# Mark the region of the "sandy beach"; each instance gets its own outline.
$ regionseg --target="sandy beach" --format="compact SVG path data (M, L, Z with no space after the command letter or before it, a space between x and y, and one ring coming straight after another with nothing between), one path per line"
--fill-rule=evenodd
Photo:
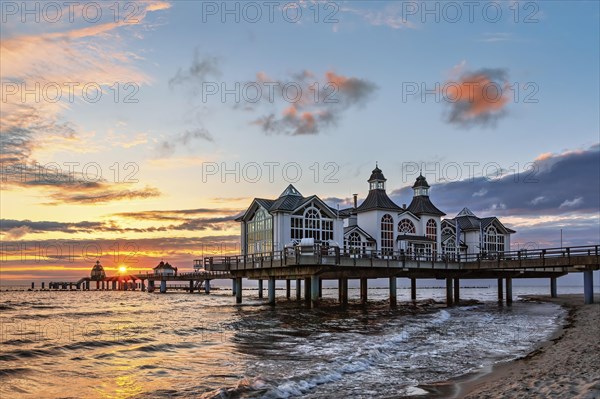
M511 362L498 364L489 369L460 378L456 380L427 387L430 392L435 391L434 397L474 399L497 398L541 398L600 399L600 296L596 295L594 305L583 305L583 295L562 295L557 298L530 296L524 300L553 302L564 306L568 311L564 326L557 331L550 340L540 344L537 348L526 356Z

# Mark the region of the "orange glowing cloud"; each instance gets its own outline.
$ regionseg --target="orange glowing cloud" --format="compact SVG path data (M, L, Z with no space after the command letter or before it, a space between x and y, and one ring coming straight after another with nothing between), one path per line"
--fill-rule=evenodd
M465 72L455 80L448 80L441 89L444 99L451 108L447 119L449 123L467 126L492 124L505 114L506 105L508 104L510 87L507 81L507 72L501 69L484 69L474 72ZM464 67L462 63L460 70ZM455 67L454 72L458 72Z

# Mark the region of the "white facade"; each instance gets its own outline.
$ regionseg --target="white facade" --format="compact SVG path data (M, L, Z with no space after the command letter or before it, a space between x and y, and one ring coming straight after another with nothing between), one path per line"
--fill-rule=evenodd
M316 244L332 246L340 246L343 241L343 221L335 210L331 208L316 196L303 197L291 184L276 200L255 199L245 213L237 220L241 222L242 254L256 254L282 250L287 246L299 244L300 240L307 238L313 239Z
M241 246L243 254L256 254L282 250L287 247L298 245L302 239L312 239L316 244L333 247L340 247L346 254L373 254L377 256L390 256L401 254L429 257L433 256L481 253L487 254L510 250L510 236L514 231L507 228L495 217L480 219L466 209L453 219L442 219L445 214L433 205L429 197L429 186L424 176L419 176L413 186L414 196L409 206L398 207L387 195L385 189L386 178L377 166L369 179L369 194L359 207L355 201L354 207L340 211L330 207L317 196L303 197L292 184L275 200L255 198L242 217L237 219L241 224ZM456 241L457 222L459 226L460 246Z

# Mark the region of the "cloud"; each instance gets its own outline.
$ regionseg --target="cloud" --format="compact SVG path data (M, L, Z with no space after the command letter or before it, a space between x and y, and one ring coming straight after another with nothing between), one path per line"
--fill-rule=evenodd
M571 200L566 200L562 203L560 204L559 208L563 208L566 207L570 208L578 206L582 204L583 203L583 199L582 197L578 197Z
M116 213L111 216L117 216L117 217L134 219L139 220L175 221L179 221L190 216L208 214L237 214L241 213L241 210L227 209L221 208L217 209L209 208L197 208L195 209L171 210L156 210L133 212L128 212ZM231 218L235 218L237 216L231 216Z
M359 16L370 25L375 26L384 26L395 30L402 29L415 29L415 24L411 22L403 15L402 8L403 5L392 4L387 6L382 10L364 9L348 7L340 7L340 12Z
M497 32L493 33L487 32L482 36L484 37L479 40L481 42L493 43L496 42L501 42L508 41L512 39L512 34L508 32Z
M261 97L264 103L284 105L280 112L273 111L258 118L250 123L259 126L264 133L269 134L302 135L314 135L331 126L336 124L348 109L365 104L378 87L368 80L352 77L346 77L331 71L326 72L322 80L317 79L311 71L306 70L292 76L289 81L278 80L266 81L268 77L264 72L257 73L257 82L268 83L276 88L274 92L275 98ZM289 90L290 86L295 88Z
M91 139L94 134L82 132L80 127L64 118L64 113L76 103L85 101L82 94L84 84L95 84L103 90L117 82L134 82L139 85L150 83L150 78L133 65L139 57L129 50L122 31L132 31L152 28L152 23L146 20L150 12L167 9L170 5L166 2L141 1L136 3L136 18L126 22L110 20L109 4L102 4L104 19L92 25L80 18L74 20L49 24L44 34L19 34L20 26L7 25L6 34L0 42L2 81L3 89L10 88L10 92L3 92L3 102L0 112L0 139L4 189L10 186L56 188L77 184L80 190L98 189L98 185L81 184L65 179L21 182L6 174L17 170L22 176L35 173L36 158L42 153L48 154L60 150L75 150L80 153L99 147ZM82 4L75 4L75 16L85 15ZM103 189L112 190L109 182L102 182ZM37 93L23 97L21 93L25 90ZM59 87L60 97L52 97ZM43 88L55 88L49 92Z
M4 235L3 240L17 240L29 234L33 234L54 232L68 234L111 233L144 233L178 231L204 231L208 230L221 231L231 228L234 224L234 220L240 215L242 211L231 209L219 209L199 208L197 209L169 210L158 210L116 213L111 215L111 219L103 221L84 221L74 222L40 221L5 219L0 219L0 233ZM158 222L154 225L143 227L130 227L126 224L120 223L120 219L129 219L139 222ZM195 217L207 214L211 217Z
M161 192L156 188L147 186L142 189L115 189L112 185L109 191L105 191L105 185L101 185L93 189L83 193L74 186L67 186L72 190L68 191L62 190L49 195L54 200L45 204L48 205L57 205L61 203L85 205L93 205L116 201L153 198L161 195Z
M174 76L169 81L169 86L172 90L178 86L182 86L189 90L191 90L194 95L197 95L203 83L206 82L209 77L217 78L221 76L220 59L214 56L203 56L197 47L194 53L192 64L185 70L180 68Z
M487 68L471 72L469 71L464 72L454 80L450 80L444 83L444 99L448 109L446 121L451 124L465 128L493 126L503 117L507 115L506 106L509 100L509 94L508 71L499 68L493 69Z
M177 147L188 147L193 141L197 140L201 140L209 142L214 142L214 138L212 136L209 131L202 127L188 130L181 134L170 138L161 142L158 147L159 155L164 156L169 156L175 153Z
M600 181L600 144L596 144L588 148L574 151L566 151L560 154L545 154L540 161L535 161L527 172L518 174L503 174L500 178L490 179L486 177L478 177L457 181L438 183L430 181L432 201L442 210L451 215L459 211L466 206L479 213L487 215L536 217L542 215L560 215L597 214L600 209L600 193L598 189L598 181ZM412 194L411 187L405 187L390 193L397 203L407 202ZM487 191L484 196L473 196L483 191ZM570 197L564 195L567 189Z

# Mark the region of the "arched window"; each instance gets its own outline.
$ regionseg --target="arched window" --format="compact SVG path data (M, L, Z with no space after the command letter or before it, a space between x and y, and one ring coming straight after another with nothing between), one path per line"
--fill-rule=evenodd
M414 225L412 221L408 219L403 219L399 222L398 227L398 231L399 233L408 234L415 234L416 230Z
M426 237L431 239L437 242L437 224L435 220L433 219L429 219L426 225Z
M347 241L348 243L348 248L351 254L352 253L360 253L360 252L362 248L362 243L361 236L356 232L352 232L348 237Z
M451 236L455 235L454 231L453 229L449 227L445 227L441 232L442 237Z
M382 254L387 255L391 254L393 252L394 242L393 243L394 235L394 222L392 216L386 213L381 220L381 246Z
M320 235L321 227L321 216L319 211L315 208L309 208L304 212L305 225L305 229L304 238L314 238L316 241L321 239Z
M333 219L329 218L325 215L317 208L312 205L300 210L291 216L291 236L292 240L300 240L303 238L312 238L316 241L326 241L333 240Z
M494 226L489 226L486 230L484 236L484 250L488 252L500 252L504 251L504 235L500 234Z

